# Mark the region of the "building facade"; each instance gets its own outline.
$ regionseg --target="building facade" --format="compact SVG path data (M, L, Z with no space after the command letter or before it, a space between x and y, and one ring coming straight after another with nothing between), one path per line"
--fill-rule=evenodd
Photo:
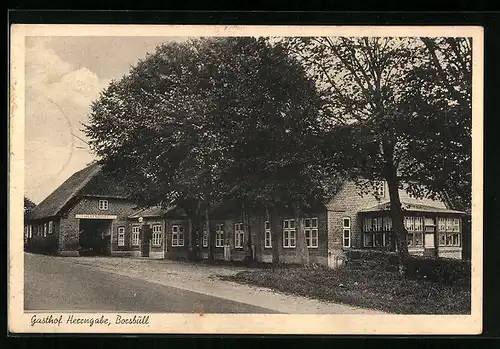
M73 175L35 208L25 223L25 242L35 237L49 241L60 255L81 255L85 254L142 257L156 259L185 259L195 250L200 250L200 258L208 258L209 236L206 227L193 232L193 220L180 207L163 208L159 207L139 208L128 199L125 192L103 173L100 165L93 164ZM392 225L387 186L382 182L373 193L361 194L355 183L346 181L329 202L306 213L301 218L306 242L311 262L334 267L340 264L347 249L386 249L390 246ZM260 262L271 262L274 242L277 246L280 262L297 263L301 262L297 246L297 222L292 214L275 215L270 223L263 212L246 212L246 214L211 214L209 230L214 242L214 258L218 260L239 261L250 259ZM408 249L411 254L450 258L462 258L463 241L462 236L462 219L465 213L448 208L443 201L412 198L403 187L400 193L408 236ZM273 230L277 237L273 242L272 235Z
M25 223L25 232L29 232L26 237L28 241L35 238L38 242L54 244L53 249L61 256L75 256L88 254L111 255L113 248L112 238L118 231L119 227L126 223L128 215L135 209L135 205L128 200L122 189L113 184L113 180L102 173L100 164L93 164L74 174L37 206L29 215Z

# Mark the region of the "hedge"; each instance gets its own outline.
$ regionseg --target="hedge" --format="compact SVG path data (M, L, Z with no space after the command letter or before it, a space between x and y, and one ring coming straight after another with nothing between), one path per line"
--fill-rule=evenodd
M405 261L405 263L407 276L416 279L425 279L443 284L451 285L452 284L470 287L471 281L471 262L466 260L442 258L427 258L416 256L412 256Z
M404 262L406 271L405 276L411 279L423 279L449 285L461 285L466 287L470 287L471 279L471 262L466 260L442 258L433 258L410 255ZM398 264L398 257L395 252L368 250L353 250L346 253L347 263L358 268L381 268L396 271Z

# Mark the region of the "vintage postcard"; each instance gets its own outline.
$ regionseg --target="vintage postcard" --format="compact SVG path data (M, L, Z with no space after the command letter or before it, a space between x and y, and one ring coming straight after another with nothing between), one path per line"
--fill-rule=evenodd
M483 31L481 27L287 26L109 25L20 25L11 25L10 56L8 314L9 331L16 333L344 334L352 335L477 334L482 332L483 94Z

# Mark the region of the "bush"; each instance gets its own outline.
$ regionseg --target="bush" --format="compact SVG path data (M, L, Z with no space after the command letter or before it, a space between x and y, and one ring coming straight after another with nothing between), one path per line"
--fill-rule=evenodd
M398 257L396 253L387 251L373 250L350 250L346 252L346 260L348 265L354 266L360 268L381 268L387 270L393 270L398 264Z
M471 279L471 265L470 261L456 259L438 258L429 258L417 256L411 256L405 261L406 273L406 277L410 279L423 279L448 285L458 285L470 287ZM348 262L352 267L373 269L380 268L387 270L396 270L398 263L398 257L395 252L368 250L354 250L346 252Z
M407 278L425 279L443 284L451 285L452 284L470 287L471 279L471 265L470 261L453 259L437 258L428 258L412 256L405 261Z
M314 264L289 268L261 269L252 271L246 270L233 275L217 276L223 280L265 287L285 293L308 297L330 302L350 304L356 306L372 308L399 314L470 314L471 308L470 289L456 285L446 285L424 279L420 280L401 277L397 270L391 271L377 269L381 264L374 260L365 259L365 263L361 263L356 266L352 265L345 265L334 269L321 265ZM352 263L357 263L362 260L355 259ZM364 267L371 264L377 267Z
M50 235L45 237L41 236L35 236L30 239L28 245L27 249L29 252L43 254L56 254L58 249L58 240L56 235Z

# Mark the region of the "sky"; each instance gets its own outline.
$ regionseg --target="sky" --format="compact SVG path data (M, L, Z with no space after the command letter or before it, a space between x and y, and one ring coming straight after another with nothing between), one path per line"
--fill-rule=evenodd
M36 203L40 202L75 172L83 168L96 158L89 149L82 125L88 121L91 103L96 100L112 79L120 79L133 66L148 53L152 53L157 45L170 41L179 41L184 39L176 37L59 37L26 37L25 56L25 196Z

